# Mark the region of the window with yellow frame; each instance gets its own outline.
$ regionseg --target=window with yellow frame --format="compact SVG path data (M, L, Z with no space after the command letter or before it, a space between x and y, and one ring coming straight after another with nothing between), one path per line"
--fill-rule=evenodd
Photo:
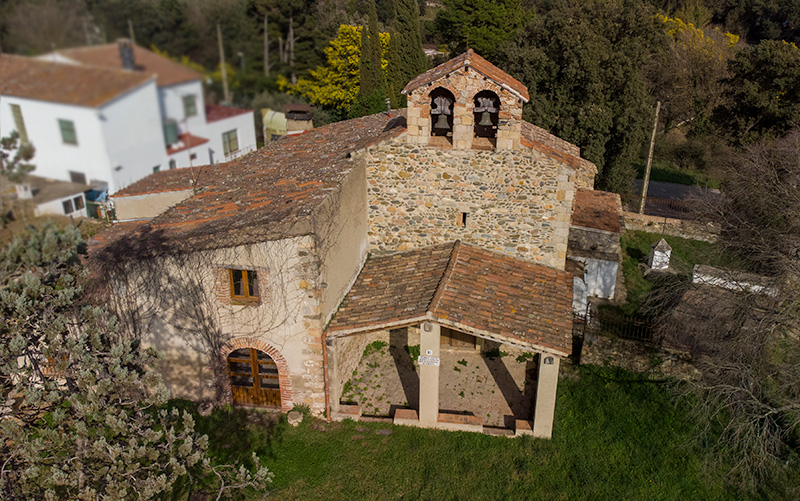
M258 273L254 270L229 269L231 299L233 304L258 304L260 301L258 281Z

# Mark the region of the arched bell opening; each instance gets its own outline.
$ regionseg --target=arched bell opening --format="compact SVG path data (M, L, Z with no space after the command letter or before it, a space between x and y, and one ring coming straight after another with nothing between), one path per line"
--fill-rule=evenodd
M227 357L228 372L230 380L233 404L238 405L256 407L281 408L281 399L278 368L273 359L265 352L252 348L241 348L233 351Z
M453 111L455 100L454 95L448 90L442 87L438 87L430 93L431 102L430 105L431 129L431 138L437 137L446 138L448 142L452 143L453 131Z
M496 137L499 120L500 100L496 93L488 90L484 90L475 95L474 102L474 138L487 138L493 147Z

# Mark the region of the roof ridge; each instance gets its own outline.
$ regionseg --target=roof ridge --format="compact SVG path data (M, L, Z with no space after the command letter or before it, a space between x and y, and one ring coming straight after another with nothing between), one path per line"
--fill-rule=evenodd
M432 313L437 308L445 289L447 283L452 275L453 270L457 261L461 245L461 240L458 239L454 242L446 268L436 287L435 292L431 299L425 311Z

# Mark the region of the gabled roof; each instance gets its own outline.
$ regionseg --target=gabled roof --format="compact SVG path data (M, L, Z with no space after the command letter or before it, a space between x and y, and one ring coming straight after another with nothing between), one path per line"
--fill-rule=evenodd
M151 79L151 75L114 69L87 67L58 63L14 55L0 54L0 95L11 96L80 106L97 107L124 93L134 89Z
M418 76L409 82L403 90L403 94L411 92L422 86L437 80L463 67L468 66L479 72L499 85L508 89L526 102L530 99L528 90L523 84L500 69L470 49L465 52L434 68Z
M252 114L253 110L220 105L206 105L206 120L208 123L226 119L228 118L245 114Z
M197 136L187 133L183 133L178 136L178 142L168 147L167 154L171 155L209 142L209 139Z
M227 247L295 236L308 233L303 224L295 224L309 219L320 204L338 189L355 164L351 157L352 153L405 131L405 116L396 112L391 116L383 113L332 124L298 135L271 142L261 149L224 164L169 170L152 174L115 194L112 198L191 189L196 190L194 194L151 220L136 231L152 233L158 231L166 245L177 251Z
M622 226L620 222L621 212L621 202L618 194L608 192L592 190L576 190L571 221L571 225L618 233L622 232Z
M550 268L456 241L449 243L388 255L370 256L327 328L328 336L344 335L418 323L423 320L429 320L467 332L549 351L565 356L571 354L572 338L572 276L567 272Z
M178 63L137 45L133 45L135 63L138 71L148 74L155 74L157 85L161 87L198 80L202 78L201 74ZM57 50L57 53L72 60L84 65L118 69L123 69L122 62L117 43Z

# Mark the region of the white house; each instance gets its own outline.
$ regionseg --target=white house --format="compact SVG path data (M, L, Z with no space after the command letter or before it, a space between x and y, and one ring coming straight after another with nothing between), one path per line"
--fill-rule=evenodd
M35 59L5 54L0 59L0 136L16 129L23 140L36 146L36 175L88 185L98 190L113 193L153 172L177 168L202 165L230 160L256 148L254 119L250 110L204 104L202 75L173 61L123 40L115 44L60 50Z

